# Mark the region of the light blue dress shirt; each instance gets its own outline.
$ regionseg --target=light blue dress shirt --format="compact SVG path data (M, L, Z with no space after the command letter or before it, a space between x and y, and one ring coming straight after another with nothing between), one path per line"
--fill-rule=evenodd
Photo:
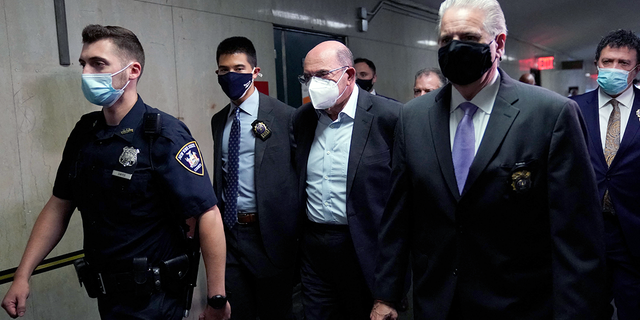
M259 95L258 90L254 90L253 94L240 105L240 111L239 115L241 132L239 146L238 194L237 207L238 212L257 212L255 189L254 171L255 159L255 137L253 133L251 124L257 119L259 106ZM232 123L235 113L235 109L237 106L231 101L230 109L223 133L222 142L222 167L226 182L229 137Z
M307 218L315 223L347 225L346 205L347 197L346 193L349 153L358 97L358 90L354 89L344 108L339 114L335 121L331 120L325 111L317 111L319 117L314 139L311 147L307 164L306 190L307 194Z

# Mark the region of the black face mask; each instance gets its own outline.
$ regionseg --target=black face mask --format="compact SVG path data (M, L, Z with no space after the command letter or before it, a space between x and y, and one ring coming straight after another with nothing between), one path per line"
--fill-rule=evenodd
M361 88L366 91L370 91L372 89L373 85L373 78L371 79L366 80L364 79L356 79L356 84Z
M460 85L467 85L477 80L492 67L490 44L480 43L454 40L438 50L438 58L440 67L444 76L449 79L452 83Z

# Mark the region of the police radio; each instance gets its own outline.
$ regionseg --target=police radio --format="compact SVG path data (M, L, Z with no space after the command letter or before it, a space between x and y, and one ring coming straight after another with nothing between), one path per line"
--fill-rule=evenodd
M144 134L153 137L161 133L162 127L161 114L157 113L145 113L144 115L143 126Z
M162 121L161 114L157 113L145 113L143 120L143 130L144 134L149 140L149 159L151 168L154 169L152 153L152 149L154 138L160 134L162 130Z

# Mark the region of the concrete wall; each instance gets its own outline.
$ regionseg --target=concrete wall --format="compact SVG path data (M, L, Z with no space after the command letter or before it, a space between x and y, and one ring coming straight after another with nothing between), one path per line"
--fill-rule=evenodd
M81 47L81 30L85 25L93 23L124 26L137 34L145 48L147 65L138 89L145 102L180 118L190 127L194 136L200 143L207 167L211 168L212 143L209 122L212 115L227 104L228 100L219 87L215 73L215 48L220 41L229 36L244 35L252 39L257 48L259 63L272 96L276 96L275 61L272 28L274 24L347 36L348 44L356 57L365 57L374 61L378 67L377 91L404 102L412 98L413 76L421 68L437 66L437 47L418 43L427 40L436 41L435 24L389 11L383 10L372 20L366 33L357 32L356 8L364 7L372 11L378 0L335 0L313 1L283 0L242 0L230 1L208 0L66 0L68 31L72 65L59 66L53 1L31 0L0 0L0 113L0 204L0 271L17 266L37 215L50 196L56 171L67 136L81 115L98 109L85 100L80 89L81 69L77 61ZM32 277L27 319L98 319L96 305L78 285L72 266ZM79 214L75 214L65 235L50 257L81 249L82 234ZM508 40L507 51L515 60L503 61L503 68L514 77L520 76L516 59L527 58L535 50L527 44ZM204 304L205 285L201 278L194 300L194 320ZM563 91L567 86L563 83L579 76L575 74L556 82L552 72L547 81ZM4 296L10 285L0 285L0 296Z

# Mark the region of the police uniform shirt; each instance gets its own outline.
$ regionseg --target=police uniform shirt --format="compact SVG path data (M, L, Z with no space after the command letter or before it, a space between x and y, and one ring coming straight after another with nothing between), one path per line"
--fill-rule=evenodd
M215 205L217 201L197 144L184 124L173 117L146 105L138 95L138 100L116 128L107 126L101 110L83 116L69 136L57 174L53 192L56 197L72 201L81 213L83 222L85 254L90 261L100 265L107 265L114 261L129 261L133 258L146 256L150 263L157 263L184 253L181 228L186 218L200 215ZM145 113L161 113L162 130L158 135L144 135L143 120Z

